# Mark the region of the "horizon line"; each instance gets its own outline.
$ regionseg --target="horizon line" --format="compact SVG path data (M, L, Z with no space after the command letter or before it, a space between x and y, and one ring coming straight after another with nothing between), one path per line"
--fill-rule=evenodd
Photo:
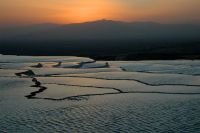
M177 23L173 22L171 22L165 23L167 22L163 23L165 22L161 23L163 22L151 21L145 20L129 21L117 20L111 19L101 18L103 19L89 20L90 21L77 22L61 23L46 22L42 23L36 23L31 25L35 25L39 24L37 25L44 24L51 24L64 25L79 24L90 23L104 21L111 21L115 22L128 23L148 23L163 24L195 24L200 25L200 22L175 22Z
M73 25L80 24L91 23L103 21L109 21L121 23L130 23L128 24L135 23L148 23L161 24L166 25L170 24L168 25L173 24L171 25L175 24L173 25L180 24L196 25L200 25L200 22L178 22L174 23L174 22L165 23L154 21L144 21L140 20L136 21L130 21L116 20L108 19L104 18L102 19L92 20L88 21L78 22L60 23L49 22L39 23L34 23L24 24L26 23L22 24L17 24L15 25L11 24L4 27L4 28L7 27L23 26L39 25L43 25L47 24L52 25ZM0 26L1 28L1 23Z

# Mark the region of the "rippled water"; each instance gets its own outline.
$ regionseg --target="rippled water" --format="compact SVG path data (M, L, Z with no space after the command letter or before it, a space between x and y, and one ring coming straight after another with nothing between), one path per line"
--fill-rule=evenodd
M81 132L79 133L87 132L102 133L106 132L117 133L130 133L135 132L140 133L150 133L154 132L163 133L169 132L170 133L196 133L200 132L200 78L197 74L200 66L200 61L154 61L132 62L108 62L109 66L104 62L95 62L91 59L78 57L29 57L7 56L0 55L0 84L0 132L19 133L26 132L47 132L51 133L60 132ZM31 81L34 76L42 85L33 87L34 83ZM189 67L194 68L195 74L191 72L182 71L184 67ZM27 71L30 70L36 75L31 75L24 73L20 76L15 74ZM39 63L43 64L41 68L34 68ZM141 72L136 72L139 67ZM167 73L168 69L170 69L171 73ZM62 62L59 66L55 65ZM182 68L178 69L179 65ZM29 98L24 96L30 96Z

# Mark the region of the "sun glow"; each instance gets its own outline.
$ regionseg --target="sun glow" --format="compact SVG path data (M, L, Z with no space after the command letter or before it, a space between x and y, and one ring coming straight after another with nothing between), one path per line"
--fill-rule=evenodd
M80 2L76 5L70 8L66 9L65 13L63 15L63 21L80 22L82 22L94 20L105 18L110 18L110 17L112 13L114 17L115 15L114 14L118 7L118 9L119 9L118 5L110 2L108 1L103 1L105 0L100 1L94 0L88 0Z
M32 23L77 23L81 22L92 21L102 19L107 19L125 21L144 21L165 22L163 23L172 22L200 22L199 12L200 10L199 6L200 2L199 0L171 0L167 1L165 0L134 0L4 0L0 1L0 25L5 24L14 23L12 24L23 23L27 24Z

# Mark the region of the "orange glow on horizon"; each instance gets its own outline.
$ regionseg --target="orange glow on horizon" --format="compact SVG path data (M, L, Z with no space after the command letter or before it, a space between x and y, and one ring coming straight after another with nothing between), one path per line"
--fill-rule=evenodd
M43 23L60 23L64 24L69 23L78 23L97 20L104 19L116 20L123 21L147 21L162 22L166 23L171 22L196 22L200 23L200 18L199 14L200 10L200 0L194 0L158 0L122 0L58 0L60 1L54 0L0 0L0 25L5 24L13 23L14 24L20 23L24 24Z
M107 11L109 7L110 6L106 4L108 3L104 3L100 1L96 1L90 2L91 1L87 1L80 5L82 6L79 7L75 7L77 8L68 9L70 10L68 11L72 13L67 16L70 17L71 21L76 22L88 21L96 19L98 19L100 15L101 17L103 13L107 12Z
M116 15L117 15L116 9L117 10L119 14L120 10L120 8L118 4L107 1L104 1L86 0L81 2L80 2L76 5L73 7L68 8L64 10L64 13L60 14L60 22L65 23L78 23L90 21L104 19L117 19Z

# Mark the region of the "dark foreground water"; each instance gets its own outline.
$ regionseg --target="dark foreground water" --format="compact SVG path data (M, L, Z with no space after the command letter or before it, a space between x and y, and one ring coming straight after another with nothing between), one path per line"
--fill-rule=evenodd
M17 133L46 132L51 133L60 132L101 133L107 132L130 133L134 132L149 133L155 132L162 133L200 133L200 79L199 75L200 61L153 61L131 62L95 62L89 58L69 57L28 57L6 56L1 55L0 60L0 91L0 132ZM34 76L42 85L33 87L34 83L32 79Z

